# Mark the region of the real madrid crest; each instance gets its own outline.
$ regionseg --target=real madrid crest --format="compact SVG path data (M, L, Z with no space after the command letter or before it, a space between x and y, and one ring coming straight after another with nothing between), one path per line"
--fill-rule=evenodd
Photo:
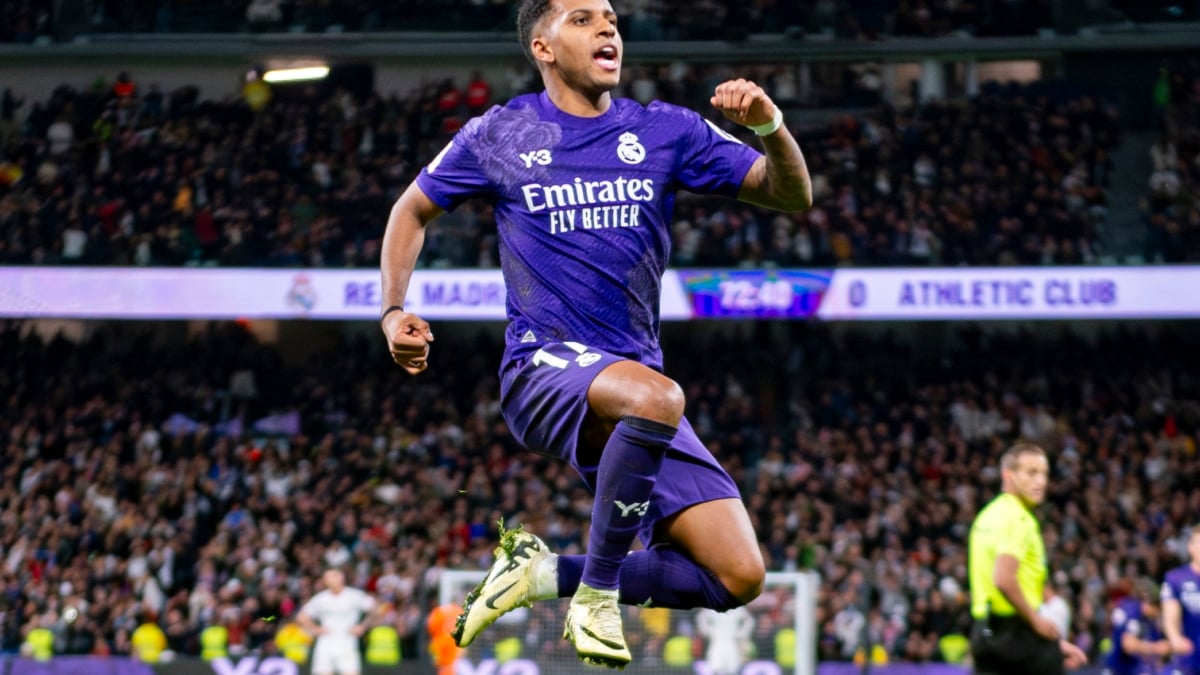
M311 311L317 303L317 292L308 276L304 274L297 274L293 279L293 283L286 296L286 301L289 307L304 313Z
M619 144L617 148L617 155L619 159L625 163L633 165L641 163L645 157L645 148L640 144L636 135L630 132L625 132L619 138Z

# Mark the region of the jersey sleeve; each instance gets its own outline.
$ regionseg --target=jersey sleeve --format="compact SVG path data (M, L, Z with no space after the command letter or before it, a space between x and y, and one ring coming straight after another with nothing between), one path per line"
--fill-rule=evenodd
M762 156L760 152L746 145L697 113L686 109L674 108L682 118L682 147L677 179L684 188L697 193L709 193L732 197L736 197L751 166Z
M418 175L417 183L421 190L444 211L452 211L468 199L491 193L491 183L482 165L473 151L473 141L483 123L483 118L475 118L466 124Z
M376 608L376 601L370 594L363 592L360 596L360 610L364 615L368 615Z
M1163 583L1160 590L1160 600L1164 602L1171 600L1179 600L1179 595L1174 586L1172 579L1168 576Z
M304 614L313 619L317 619L320 613L320 606L321 596L319 594L313 596L301 606L299 613Z
M997 556L1004 554L1010 555L1021 561L1028 546L1031 532L1024 521L1020 518L1005 514L1002 521L998 523L995 550Z

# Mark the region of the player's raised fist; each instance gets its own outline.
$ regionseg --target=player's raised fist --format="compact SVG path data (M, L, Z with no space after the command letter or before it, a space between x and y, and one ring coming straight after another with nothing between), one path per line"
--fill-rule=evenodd
M752 81L741 78L727 81L717 86L709 102L730 120L743 126L758 126L770 123L774 119L776 107L764 90Z
M428 358L430 351L430 344L434 338L428 323L414 314L402 311L394 311L384 317L382 327L388 342L388 349L394 361L412 375L417 375L428 368Z

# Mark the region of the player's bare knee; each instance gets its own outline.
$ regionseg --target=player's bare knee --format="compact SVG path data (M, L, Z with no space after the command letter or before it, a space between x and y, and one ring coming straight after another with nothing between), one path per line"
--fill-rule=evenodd
M665 377L657 377L643 381L628 390L627 410L626 415L644 418L672 426L677 426L684 413L685 401L682 389L675 381Z
M661 396L664 415L673 418L672 426L677 426L685 411L686 401L684 393L682 389L678 383L671 379L667 378Z
M756 598L762 593L765 582L765 567L761 559L756 556L741 560L718 576L729 592L733 596L742 604L747 604Z

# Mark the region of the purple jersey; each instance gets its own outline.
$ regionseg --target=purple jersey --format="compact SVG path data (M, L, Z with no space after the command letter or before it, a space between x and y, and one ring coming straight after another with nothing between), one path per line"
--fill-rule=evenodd
M1195 644L1200 646L1200 575L1188 564L1168 572L1161 588L1161 598L1164 602L1170 600L1178 601L1181 606L1183 635ZM1190 667L1193 672L1200 672L1200 652L1195 651L1188 657L1177 657L1179 663Z
M480 197L494 203L502 269L507 289L508 359L549 342L574 341L661 369L662 357L658 341L661 280L670 254L672 210L677 189L735 197L748 170L760 154L717 128L693 111L656 101L645 107L633 100L616 98L604 115L584 119L561 112L544 93L520 96L469 121L417 178L418 185L439 207L450 211L469 198Z
M1156 675L1159 670L1157 660L1127 653L1122 646L1122 640L1125 635L1132 635L1144 641L1157 641L1163 639L1157 623L1146 618L1142 610L1142 602L1134 598L1126 598L1119 603L1112 613L1111 621L1112 633L1112 648L1106 660L1106 672L1110 675Z

